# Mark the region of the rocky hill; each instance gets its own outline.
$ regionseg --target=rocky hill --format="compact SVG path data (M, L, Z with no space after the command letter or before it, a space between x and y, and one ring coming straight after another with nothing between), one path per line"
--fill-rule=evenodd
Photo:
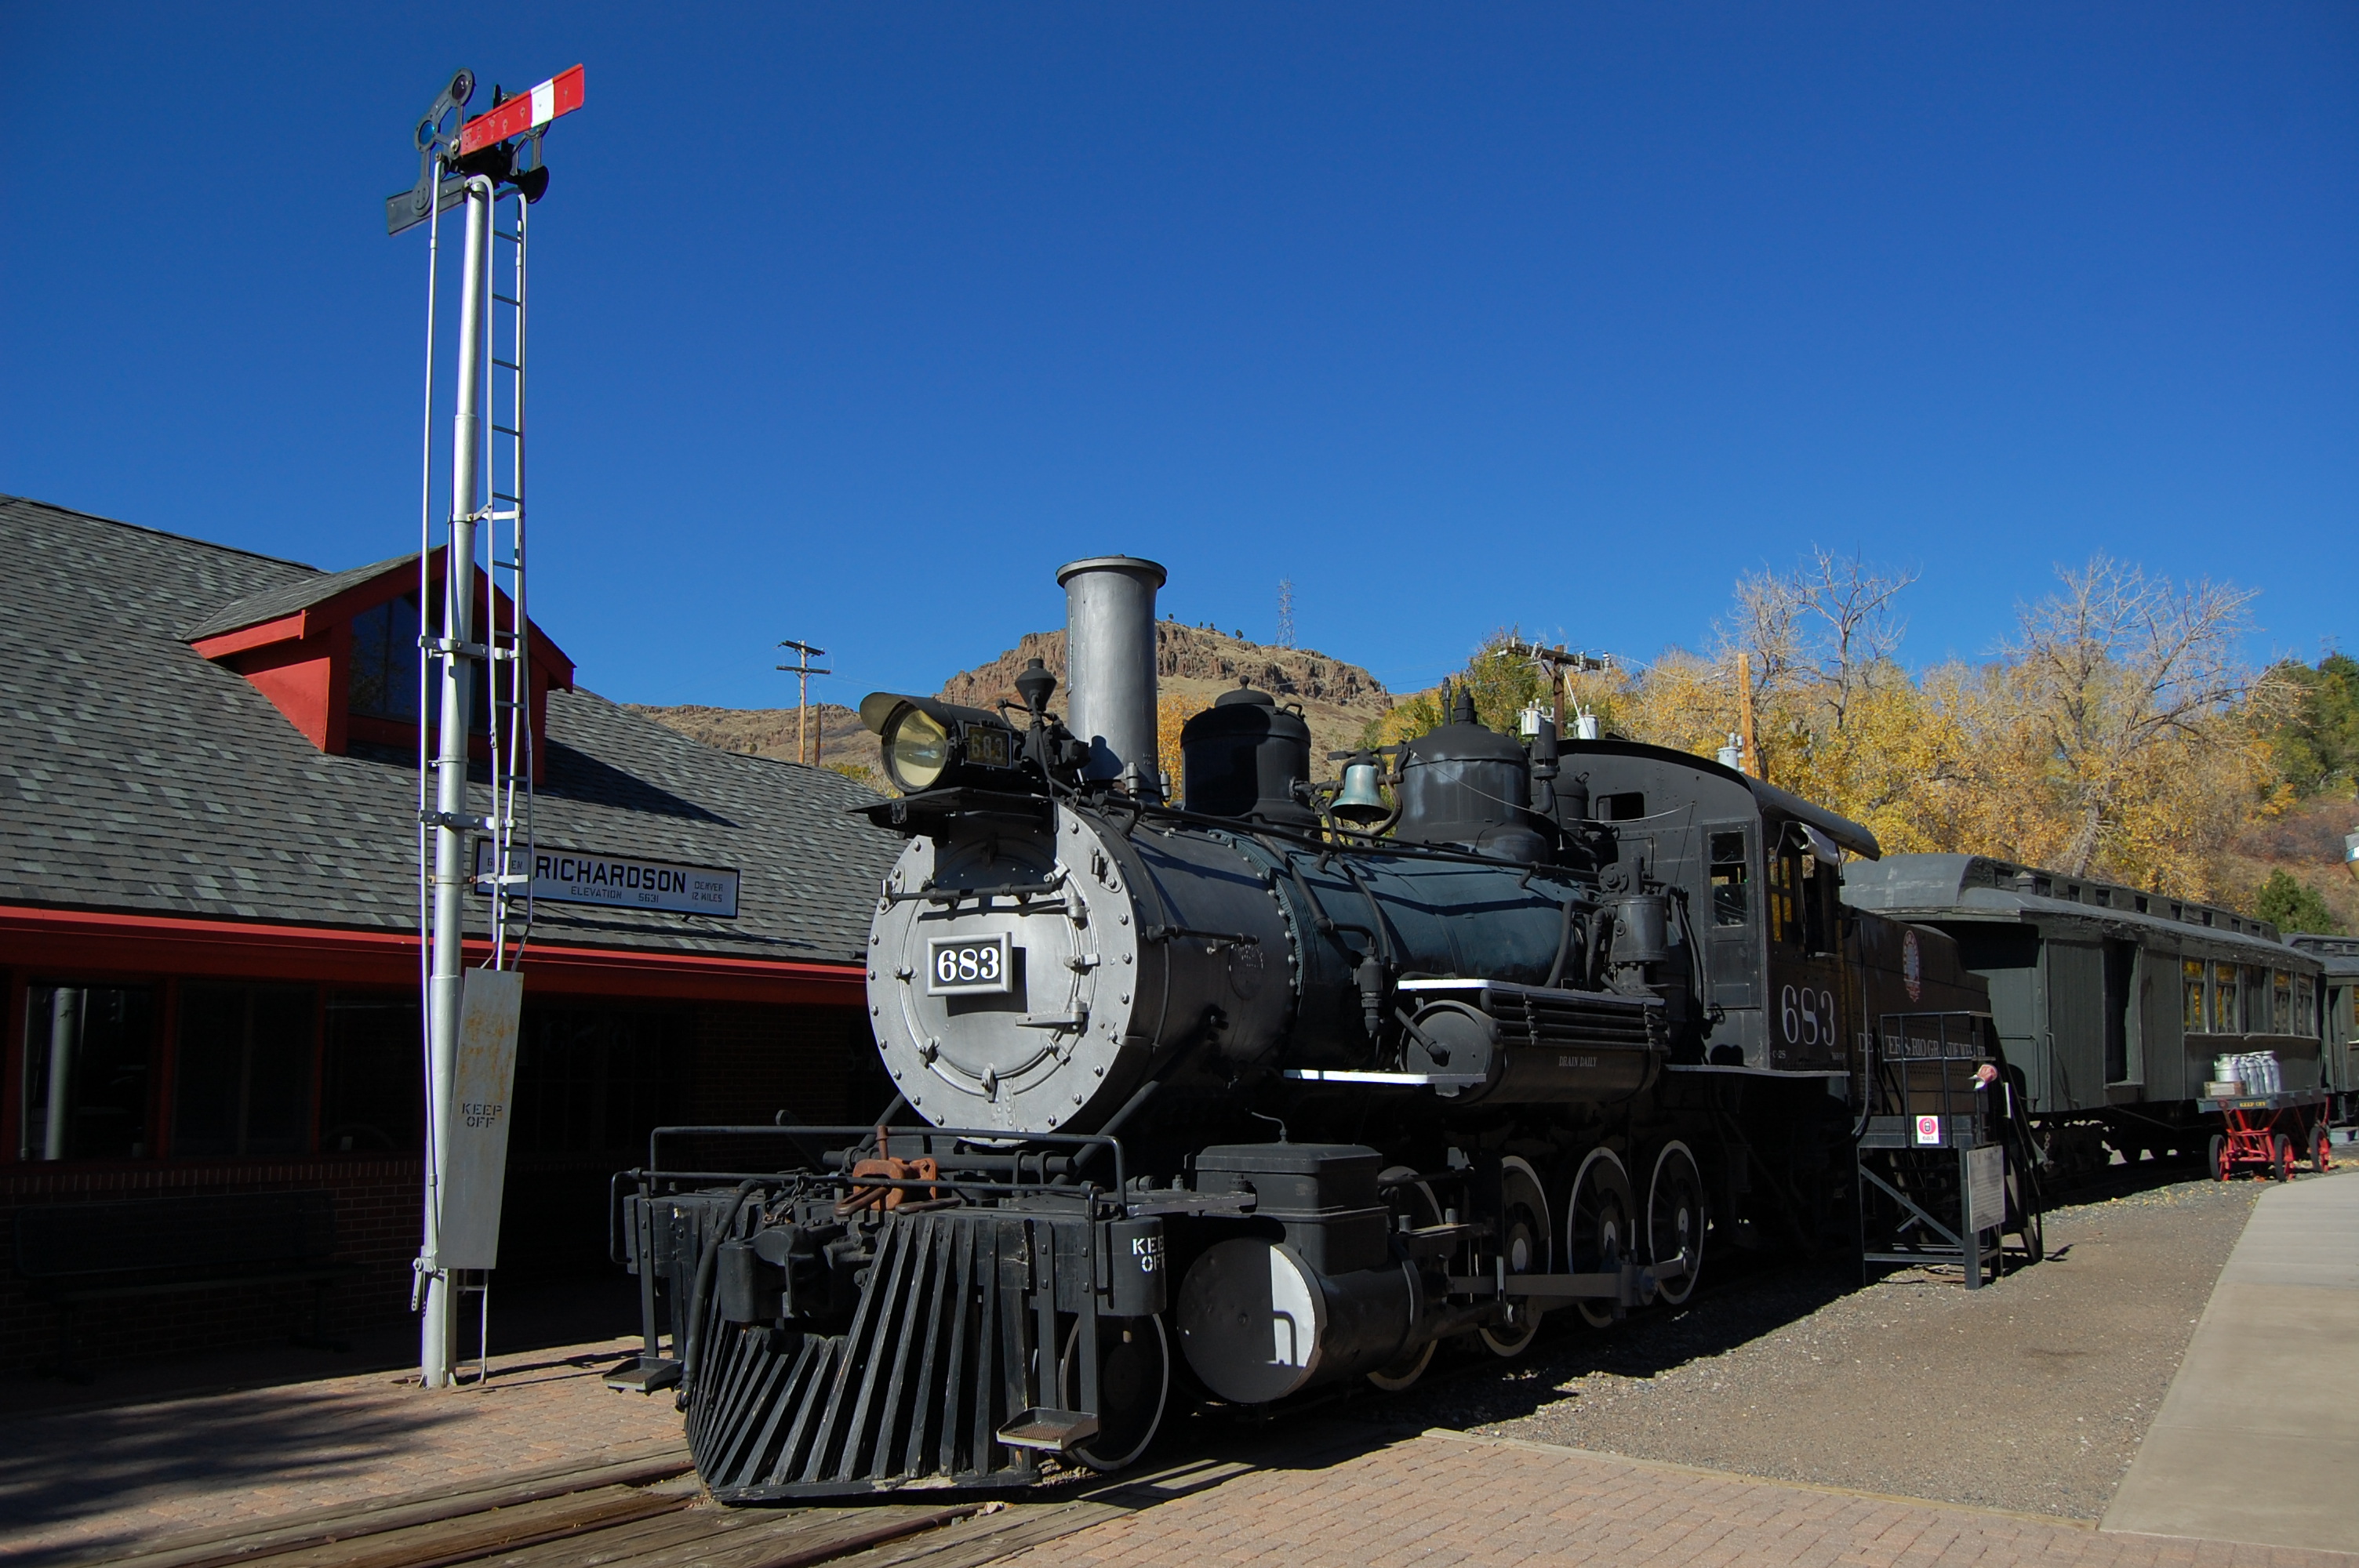
M2346 931L2359 932L2359 882L2342 869L2343 836L2359 828L2359 804L2344 793L2314 796L2277 816L2256 823L2240 835L2231 847L2229 869L2232 881L2256 890L2275 871L2282 871L2320 895L2321 900Z
M1390 708L1392 695L1364 668L1313 651L1261 645L1214 630L1166 621L1157 626L1158 685L1167 709L1193 710L1245 680L1281 700L1299 704L1312 734L1315 770L1325 772L1324 753L1355 744L1368 721ZM720 750L792 761L797 755L798 714L792 708L744 710L690 705L660 707L635 705L633 710ZM1060 694L1067 676L1064 633L1026 633L1016 646L993 661L950 677L938 693L946 701L988 708L1002 701L1018 703L1014 678L1036 656L1059 678ZM810 722L821 737L821 763L882 782L878 744L850 707L814 704Z
M1314 651L1262 645L1207 628L1164 621L1157 625L1158 692L1169 708L1176 697L1183 710L1201 708L1244 680L1284 702L1299 703L1313 737L1315 770L1323 771L1323 752L1354 743L1368 721L1390 708L1393 696L1364 669ZM1063 687L1068 677L1063 631L1026 634L1014 648L990 663L952 677L941 689L943 699L977 707L1018 701L1013 680L1032 658L1039 658Z
M633 711L718 749L737 753L793 761L798 754L799 714L796 708L738 709L695 705L669 706L627 705ZM824 766L842 762L873 769L878 758L876 740L864 730L853 709L835 704L813 704L810 711L810 727L821 737L820 762Z

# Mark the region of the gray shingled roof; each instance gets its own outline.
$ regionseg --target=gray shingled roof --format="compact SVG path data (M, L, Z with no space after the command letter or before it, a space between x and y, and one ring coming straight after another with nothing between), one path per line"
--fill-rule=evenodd
M244 677L199 655L183 640L231 606L284 600L289 610L353 578L4 495L0 499L0 903L355 928L415 929L415 773L408 753L356 747L351 756L323 756ZM542 904L537 940L830 963L857 962L875 892L898 841L849 813L875 794L827 770L718 752L580 690L549 697L549 776L538 799L539 845L739 868L742 872L739 920Z
M408 555L332 574L311 573L297 580L238 599L187 629L181 635L192 642L277 620L322 602L344 590L372 580L397 566L409 565L414 581L416 552Z

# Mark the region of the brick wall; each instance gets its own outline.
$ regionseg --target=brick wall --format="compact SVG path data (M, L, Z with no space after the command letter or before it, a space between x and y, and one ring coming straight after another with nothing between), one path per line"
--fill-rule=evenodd
M418 1159L321 1158L306 1160L158 1164L138 1163L0 1167L0 1222L12 1235L15 1210L28 1206L259 1192L326 1190L335 1194L337 1255L353 1272L325 1286L323 1323L329 1336L398 1319L408 1314L412 1259L418 1249L421 1216L422 1166ZM74 1357L85 1362L188 1353L287 1339L310 1322L311 1285L243 1287L80 1303L69 1308ZM59 1306L38 1300L13 1270L0 1281L0 1369L18 1372L59 1359L66 1325Z
M0 1164L0 1238L13 1235L13 1213L23 1206L269 1191L327 1190L335 1195L338 1255L354 1272L325 1288L325 1325L331 1335L406 1317L421 1221L421 1162L417 1157L326 1155L299 1159L207 1162L82 1162L55 1165ZM691 1028L664 1050L663 1074L676 1086L647 1114L702 1123L768 1123L778 1109L816 1123L860 1123L890 1098L862 1011L854 1008L771 1007L696 1003ZM571 1278L607 1272L608 1178L645 1160L644 1142L636 1148L538 1152L512 1150L503 1210L500 1278L512 1281ZM284 1341L309 1319L311 1286L243 1287L76 1305L72 1310L78 1356L85 1360L167 1356ZM0 1370L22 1371L59 1358L59 1308L38 1300L10 1266L0 1277ZM769 1140L738 1140L681 1152L736 1169L776 1169L782 1152Z

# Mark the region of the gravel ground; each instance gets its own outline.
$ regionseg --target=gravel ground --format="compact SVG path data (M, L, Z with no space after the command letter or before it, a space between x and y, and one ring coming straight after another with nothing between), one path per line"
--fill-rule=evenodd
M1363 1420L1459 1429L1774 1477L2071 1518L2101 1516L2165 1394L2211 1290L2264 1186L2189 1180L2051 1212L2047 1220L2050 1260L1976 1292L1913 1270L1861 1290L1854 1268L1710 1271L1687 1310L1640 1314L1605 1332L1551 1317L1527 1359L1509 1365L1462 1358L1402 1396L1353 1408Z

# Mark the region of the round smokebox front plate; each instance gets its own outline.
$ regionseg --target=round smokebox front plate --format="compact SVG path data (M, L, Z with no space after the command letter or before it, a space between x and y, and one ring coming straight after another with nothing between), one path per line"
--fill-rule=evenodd
M915 1108L935 1125L1020 1132L1056 1131L1107 1111L1097 1101L1128 1093L1127 1085L1109 1082L1128 1025L1137 967L1136 915L1126 889L1084 825L1060 807L1056 830L1024 831L1002 821L963 823L940 839L913 838L888 878L872 928L868 988L872 1019L886 1069ZM993 891L951 899L951 892L1023 888L1026 897Z
M1304 1386L1317 1369L1327 1313L1315 1274L1289 1245L1241 1237L1218 1243L1197 1259L1182 1283L1177 1316L1183 1352L1198 1378L1219 1397L1235 1403L1258 1404L1279 1399Z

